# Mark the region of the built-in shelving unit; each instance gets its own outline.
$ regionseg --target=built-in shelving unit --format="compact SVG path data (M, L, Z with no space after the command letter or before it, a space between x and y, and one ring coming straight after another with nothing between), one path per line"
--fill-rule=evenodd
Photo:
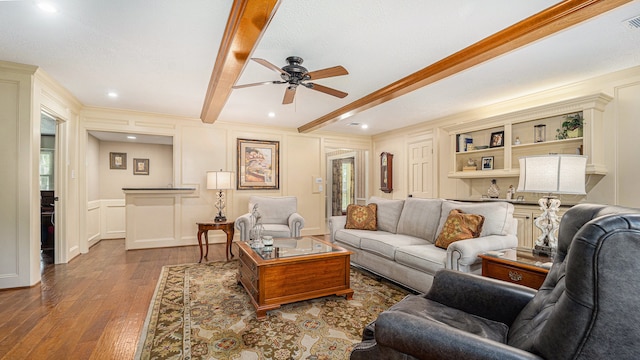
M451 163L448 177L462 179L513 177L519 176L519 157L554 153L587 155L587 174L605 175L608 171L604 165L603 112L606 105L612 98L605 94L595 94L511 113L456 125L445 129L450 135ZM568 114L582 113L583 121L583 136L567 139L557 139L557 131ZM464 171L470 158L475 161L477 170ZM466 151L467 145L463 138L472 138L472 150ZM501 138L503 143L492 143L492 139ZM481 149L476 147L487 147Z

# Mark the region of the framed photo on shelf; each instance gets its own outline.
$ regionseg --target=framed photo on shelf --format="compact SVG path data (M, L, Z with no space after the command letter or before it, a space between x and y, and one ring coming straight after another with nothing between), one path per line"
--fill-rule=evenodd
M481 158L481 169L484 170L493 170L494 168L494 156L486 156Z
M110 169L122 169L126 170L127 166L127 154L125 153L110 152Z
M279 141L271 141L244 139L237 138L237 190L262 190L279 189Z
M491 135L490 142L490 146L491 148L504 146L504 131L500 131L496 132L493 132Z
M545 142L546 140L546 125L538 125L534 126L534 140L536 143L541 142Z
M134 157L133 162L133 167L134 165L133 174L136 175L149 175L149 159L135 159Z
M388 153L383 151L380 156L380 166L381 176L380 180L381 184L380 190L386 193L392 192L392 173L393 171L392 166L393 158L393 154Z

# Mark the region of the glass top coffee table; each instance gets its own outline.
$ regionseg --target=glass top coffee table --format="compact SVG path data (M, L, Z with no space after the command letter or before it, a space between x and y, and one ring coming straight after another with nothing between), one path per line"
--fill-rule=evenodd
M266 317L267 311L279 308L283 304L300 301L332 295L345 296L349 301L352 297L353 291L350 287L350 256L351 252L331 243L312 237L299 237L301 238L275 239L273 246L255 249L250 247L247 242L238 242L239 254L239 267L238 280L249 294L258 318Z

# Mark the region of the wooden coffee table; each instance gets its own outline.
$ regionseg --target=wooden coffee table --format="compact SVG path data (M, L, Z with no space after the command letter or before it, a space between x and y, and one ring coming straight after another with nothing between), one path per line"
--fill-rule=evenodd
M247 242L238 242L239 252L239 269L238 280L250 295L252 303L256 309L257 318L264 318L269 310L277 309L284 304L331 295L345 295L348 300L352 299L353 291L350 287L350 256L351 252L325 241L310 237L302 237L286 239L274 239L274 246L258 249L251 248Z

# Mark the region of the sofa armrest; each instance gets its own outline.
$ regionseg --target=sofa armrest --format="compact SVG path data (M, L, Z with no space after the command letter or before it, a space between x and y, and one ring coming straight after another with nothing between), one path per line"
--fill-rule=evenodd
M335 242L335 232L340 229L344 229L344 228L346 224L346 216L332 216L329 218L330 238L330 242Z
M237 218L234 223L234 226L237 231L239 231L240 239L242 241L249 241L249 233L252 227L251 215L250 213L246 213Z
M295 212L290 215L288 219L288 223L291 233L292 237L299 237L301 233L301 230L304 226L304 219L299 213Z
M480 261L477 255L490 251L500 250L504 249L517 247L518 241L516 235L490 235L482 237L458 241L451 243L447 249L446 268L461 271L469 272L469 267L474 264Z
M510 326L521 311L534 297L537 291L527 287L473 274L464 273L451 270L440 270L435 275L432 286L428 293L424 295L426 298L467 313L488 319L501 322Z
M477 359L543 359L537 355L491 340L450 327L410 314L390 311L381 313L376 321L375 338L377 345L383 348L389 348L402 353L410 355L418 359L448 359L455 360L472 358Z

